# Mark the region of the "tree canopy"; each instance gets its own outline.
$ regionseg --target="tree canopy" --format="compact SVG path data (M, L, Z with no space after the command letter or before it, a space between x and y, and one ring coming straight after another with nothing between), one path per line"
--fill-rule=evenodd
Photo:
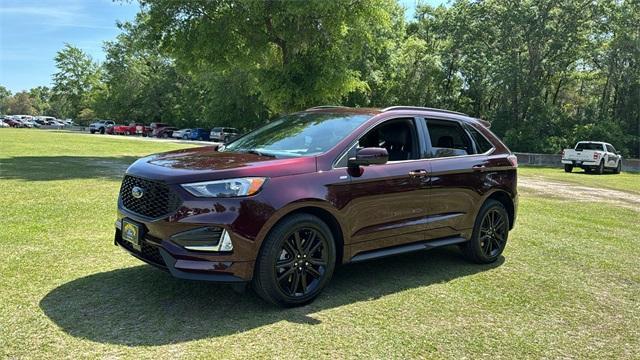
M364 106L414 105L447 108L492 121L492 128L513 150L555 153L581 139L609 141L626 155L640 157L640 0L559 0L485 1L456 0L443 7L419 6L413 19L406 19L402 7L394 0L291 1L253 0L140 0L141 10L134 22L121 24L122 34L104 45L106 60L98 65L79 49L67 44L55 58L58 71L53 78L53 89L35 88L27 96L33 112L47 112L83 119L94 116L122 121L164 121L180 126L232 126L248 130L286 113L321 104ZM9 102L25 104L24 95L0 92L0 105L5 112Z

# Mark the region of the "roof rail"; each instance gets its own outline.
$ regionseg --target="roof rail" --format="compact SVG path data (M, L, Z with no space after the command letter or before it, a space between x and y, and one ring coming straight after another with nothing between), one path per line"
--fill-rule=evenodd
M338 108L345 108L345 106L335 105L323 105L319 106L315 106L307 109L304 111L313 110L323 109Z
M395 110L422 110L427 111L438 112L454 114L466 116L470 116L469 115L464 113L453 111L434 108L427 107L409 106L393 106L382 109L382 112L390 111Z

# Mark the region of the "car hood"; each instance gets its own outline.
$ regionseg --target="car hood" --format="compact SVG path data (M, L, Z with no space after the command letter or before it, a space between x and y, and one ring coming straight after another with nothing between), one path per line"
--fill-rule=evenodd
M239 177L256 176L275 177L307 173L316 171L316 157L305 157L280 159L254 154L226 152L218 152L216 147L202 147L180 150L147 156L136 161L128 168L126 174L169 183L185 183Z

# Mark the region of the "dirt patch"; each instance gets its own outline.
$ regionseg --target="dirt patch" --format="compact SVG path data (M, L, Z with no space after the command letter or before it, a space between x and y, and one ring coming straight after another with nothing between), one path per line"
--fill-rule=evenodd
M584 202L596 202L613 204L640 212L640 195L630 193L616 190L601 188L597 188L556 181L549 180L542 177L527 177L519 176L518 183L519 188L525 192L530 192L556 198L569 199L573 201Z

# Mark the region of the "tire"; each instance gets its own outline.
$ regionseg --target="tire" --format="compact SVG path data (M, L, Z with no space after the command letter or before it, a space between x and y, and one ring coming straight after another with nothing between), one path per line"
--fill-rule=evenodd
M264 241L256 262L252 284L255 292L263 299L273 304L284 307L300 306L311 302L317 297L331 279L335 266L336 252L335 243L332 233L327 224L315 216L308 214L297 214L285 218L272 229Z
M604 173L604 160L601 160L601 161L597 168L596 169L597 174L601 174L600 175Z
M129 136L130 134L130 132L129 131L125 131L124 135Z
M203 141L203 140L202 136L199 136L198 139L198 141Z
M100 128L99 130L100 134L105 134L105 128Z
M161 137L165 139L169 137L167 133L163 133Z
M90 131L91 134L95 134L96 131L94 130L90 130Z
M187 140L188 139L187 135L184 135L182 136L183 140Z
M224 144L227 144L229 142L229 138L227 135L224 139Z
M571 173L573 169L573 165L567 164L565 164L564 167L564 171L568 173Z
M499 258L506 246L510 226L508 214L502 203L492 199L488 199L482 206L475 221L472 238L461 246L462 253L466 259L472 262L480 264L486 264L494 262Z
M618 159L618 164L614 171L614 174L620 174L621 172L621 162L623 161L619 160Z

